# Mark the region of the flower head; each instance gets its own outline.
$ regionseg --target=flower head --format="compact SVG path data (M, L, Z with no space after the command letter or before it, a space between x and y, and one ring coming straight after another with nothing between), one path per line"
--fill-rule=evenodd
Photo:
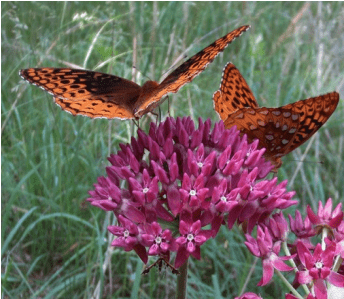
M197 130L191 118L169 118L158 126L152 122L148 135L138 129L138 139L132 138L130 145L120 145L121 149L117 154L112 154L108 159L112 165L106 168L107 178L100 177L88 200L93 205L107 211L113 211L120 224L108 228L116 237L112 245L122 247L126 250L135 250L143 261L147 261L148 255L167 256L173 251L177 252L175 264L179 268L191 255L200 259L200 247L211 237L215 237L221 225L224 224L231 228L235 222L242 225L250 232L257 223L261 223L276 209L283 209L295 203L291 198L294 193L285 191L286 181L278 184L276 179L268 180L263 179L274 167L262 157L264 150L257 149L258 141L249 144L246 137L240 137L237 128L225 129L223 122L216 123L212 131L210 119L203 123L201 119Z

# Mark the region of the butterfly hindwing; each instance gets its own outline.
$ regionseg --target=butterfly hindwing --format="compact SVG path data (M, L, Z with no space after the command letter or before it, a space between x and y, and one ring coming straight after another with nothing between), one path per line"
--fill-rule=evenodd
M83 115L92 118L105 118L110 119L115 117L122 119L131 119L135 118L134 114L129 111L132 111L124 106L116 104L111 101L107 102L100 97L92 97L92 99L70 100L67 99L54 97L54 102L58 105L64 110L74 115Z

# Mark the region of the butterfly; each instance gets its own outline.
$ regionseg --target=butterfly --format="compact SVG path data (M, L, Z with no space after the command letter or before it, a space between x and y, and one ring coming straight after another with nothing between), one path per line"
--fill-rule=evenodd
M259 138L259 147L266 149L264 155L275 167L275 172L282 164L281 158L301 145L309 139L329 118L336 108L339 101L339 94L334 92L303 100L277 108L273 108L259 107L257 102L247 83L238 70L232 63L228 63L224 69L220 89L213 94L214 108L224 122L225 127L229 128L235 125L240 130L242 135L246 134L250 142Z
M83 115L92 118L105 118L136 119L140 118L145 114L153 110L162 103L164 96L170 93L176 93L182 86L191 81L206 68L208 64L212 62L218 54L224 50L228 44L251 27L246 25L240 27L220 38L193 56L182 64L164 79L160 84L155 81L147 81L141 86L129 80L113 75L85 70L65 68L34 68L24 69L19 72L20 76L32 84L36 85L53 95L55 103L64 110L74 115Z

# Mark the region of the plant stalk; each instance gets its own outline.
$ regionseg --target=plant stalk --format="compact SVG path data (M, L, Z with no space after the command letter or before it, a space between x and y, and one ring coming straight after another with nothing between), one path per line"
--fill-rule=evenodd
M177 282L177 288L176 299L185 299L186 297L187 276L188 263L188 259L178 270L180 271L180 275L178 275Z

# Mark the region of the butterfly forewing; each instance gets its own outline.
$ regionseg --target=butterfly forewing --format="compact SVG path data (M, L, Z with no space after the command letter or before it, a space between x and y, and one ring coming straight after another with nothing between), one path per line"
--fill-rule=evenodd
M299 127L292 140L288 145L287 153L293 150L302 144L310 138L315 132L319 130L322 125L326 122L335 110L338 104L339 100L339 94L336 92L332 92L327 94L312 98L296 102L296 103L285 105L287 106L281 107L287 109L291 108L294 114L300 115L299 123Z
M96 72L75 69L61 68L33 68L22 70L20 74L26 80L42 88L54 96L55 102L63 109L75 115L80 114L93 118L97 117L116 118L134 118L132 111L135 103L139 96L141 87L134 82L112 75Z
M231 63L227 63L223 71L222 80L220 85L220 89L214 93L213 98L215 111L218 113L221 119L226 119L228 115L232 113L241 108L250 107L258 107L257 102L253 94L245 80L241 75L237 68Z
M143 103L137 110L136 114L139 116L148 112L149 110L149 106L156 102L160 101L161 98L169 93L176 93L182 86L191 81L206 68L208 64L212 62L218 54L224 50L232 41L250 28L250 26L246 25L238 28L219 39L193 56L181 65L162 81L156 89L150 94L146 95L149 100L142 101Z

